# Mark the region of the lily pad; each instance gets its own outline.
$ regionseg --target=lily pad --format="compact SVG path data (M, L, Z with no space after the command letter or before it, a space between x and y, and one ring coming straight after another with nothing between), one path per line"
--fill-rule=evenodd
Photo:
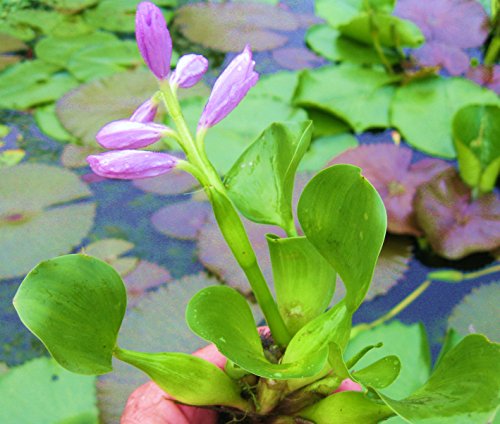
M151 218L153 226L161 233L171 237L182 239L196 239L197 233L206 222L211 213L211 207L209 203L190 200L186 200L168 205L155 212Z
M487 284L474 288L471 293L464 297L462 301L454 308L448 320L448 326L464 336L470 333L480 333L486 335L491 341L500 342L500 330L494 321L490 317L499 315L500 295L500 282L497 281L490 284Z
M415 199L415 208L417 221L434 251L448 259L460 259L471 253L489 251L500 247L500 202L498 193L490 193L473 200L470 189L463 183L454 168L444 172L430 182L421 186L418 190Z
M389 109L395 90L393 77L381 71L345 64L333 67L326 67L312 71L305 71L301 74L298 87L294 96L294 104L301 107L309 107L316 108L345 120L357 132L361 132L369 128L389 126Z
M288 43L288 36L282 32L292 32L299 28L299 22L294 14L281 8L265 4L248 3L200 4L186 5L176 11L175 24L183 35L191 41L216 50L227 52L239 52L249 43L254 51L272 50Z
M88 166L88 162L86 160L87 156L98 153L102 152L102 150L96 146L80 146L72 144L67 144L64 148L61 157L61 162L64 167L69 168L80 168Z
M217 284L216 280L203 273L199 273L170 283L155 292L145 295L131 311L125 317L119 336L119 345L129 349L135 349L139 351L156 352L172 351L190 353L204 346L206 343L190 331L185 322L184 316L186 307L192 296L203 288ZM148 381L147 376L137 369L115 360L113 373L100 377L98 383L98 402L102 417L105 423L113 424L118 422L128 397L139 385Z
M69 171L56 167L38 164L23 164L0 169L0 191L2 195L0 206L0 278L9 278L25 274L40 261L69 252L82 241L92 227L95 213L95 204L90 202L79 202L75 204L67 204L73 200L88 198L92 194L87 186L79 180L78 176Z
M394 97L391 109L391 118L392 124L399 129L408 143L417 149L432 155L448 158L454 158L456 154L453 146L452 135L452 119L456 112L464 106L472 104L499 104L498 96L491 91L480 87L473 83L462 78L441 78L435 77L420 80L416 80L407 85L398 88ZM416 125L420 122L425 122L425 125Z
M316 14L327 21L330 24L335 27L342 25L347 23L364 11L369 12L367 11L390 14L394 8L395 0L380 0L367 2L359 0L340 0L333 2L329 0L316 0L315 4L316 10Z
M96 402L95 377L77 375L66 370L57 364L54 360L47 358L39 358L8 370L4 373L0 373L0 422L5 423L27 424L36 423L41 424L66 423L76 423L95 424L99 423Z
M9 66L21 60L23 56L16 54L11 53L18 52L22 52L28 49L28 46L22 41L16 38L9 35L0 33L0 71Z
M151 193L162 195L173 195L185 193L194 189L200 185L189 173L174 169L173 171L156 177L137 180L132 181L134 186L144 191Z
M56 114L55 109L55 105L54 103L45 106L41 106L37 108L34 114L36 121L41 130L50 137L58 141L69 142L74 142L75 140L71 134L67 132L61 124Z
M86 246L83 250L85 254L96 257L104 261L110 265L123 277L128 274L137 267L139 260L138 258L130 257L120 257L124 254L131 250L134 246L134 244L122 239L115 239L112 238L108 239L102 239L94 242Z
M488 35L488 17L482 6L476 0L435 0L431 2L423 2L419 0L399 0L395 10L396 15L414 22L422 31L426 39L426 43L412 53L423 66L443 66L451 75L459 75L465 72L469 66L469 56L463 49L480 46Z
M43 0L44 4L53 8L59 11L67 13L75 13L92 6L98 3L100 0Z
M282 68L292 70L298 70L308 68L313 68L318 66L324 64L323 59L303 47L285 47L273 50L272 55L275 62Z
M412 163L413 152L407 147L384 143L361 146L348 150L337 157L328 164L332 165L344 163L358 166L363 169L363 174L374 186L382 197L388 216L388 231L396 234L421 235L421 231L416 222L414 213L413 202L417 188L422 184L431 180L438 174L451 166L446 161L431 158Z

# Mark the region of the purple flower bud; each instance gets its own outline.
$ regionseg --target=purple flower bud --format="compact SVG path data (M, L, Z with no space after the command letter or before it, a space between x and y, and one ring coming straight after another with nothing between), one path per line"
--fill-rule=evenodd
M181 57L178 62L175 71L170 78L170 82L172 85L176 85L182 88L188 88L193 86L199 82L208 69L208 60L201 55L189 54Z
M96 136L98 143L102 146L108 149L123 149L140 148L148 146L158 141L163 137L169 134L172 134L172 130L168 127L160 124L136 122L129 120L117 120L109 123L99 130Z
M175 167L179 159L166 153L161 153L145 151L127 150L106 152L101 154L88 156L87 160L93 172L98 175L106 178L123 179L139 179L152 177L160 175L170 171Z
M158 103L153 101L150 99L140 105L129 118L130 121L138 122L143 123L149 123L153 121L155 117L158 110Z
M142 2L137 6L136 21L136 39L141 54L145 62L154 75L159 79L164 79L169 75L172 50L172 41L164 18L161 10L151 2Z
M242 53L235 57L219 77L215 83L208 101L198 124L198 128L205 128L212 127L226 117L241 101L245 96L250 88L256 84L259 76L254 70L255 63L252 59L252 53L248 44Z

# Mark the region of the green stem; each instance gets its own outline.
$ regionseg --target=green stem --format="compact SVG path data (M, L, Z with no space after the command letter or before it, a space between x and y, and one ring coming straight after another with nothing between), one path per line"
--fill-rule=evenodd
M370 15L370 31L372 39L373 45L379 57L387 72L392 75L394 71L392 67L383 50L382 46L380 42L379 33L376 23L374 21L374 17L372 12Z
M500 53L500 36L495 36L491 41L489 45L485 55L484 64L488 66L493 66L495 63Z
M275 301L259 266L254 251L244 227L234 205L227 195L226 190L217 172L206 157L203 146L204 131L200 131L195 142L183 116L178 100L167 80L160 85L168 111L176 126L181 140L180 143L186 154L188 160L193 166L190 171L196 170L194 175L204 187L212 204L217 222L223 235L238 263L244 272L269 326L275 342L282 346L286 346L291 338ZM196 172L201 173L203 177L196 176Z
M463 279L466 280L474 279L480 277L491 274L492 273L500 271L500 264L497 264L485 269L473 272L467 273L463 275Z
M354 327L351 332L351 339L361 332L373 328L386 322L394 317L407 307L414 301L428 288L431 283L431 280L426 280L404 299L398 304L393 308L385 314L376 320L370 323L366 323L360 324Z

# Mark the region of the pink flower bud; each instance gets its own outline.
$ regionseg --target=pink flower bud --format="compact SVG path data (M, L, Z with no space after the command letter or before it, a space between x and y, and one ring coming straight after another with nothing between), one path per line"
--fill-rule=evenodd
M130 121L138 122L143 123L148 123L153 121L155 117L158 110L158 103L153 101L150 99L140 105L129 118Z
M165 79L169 75L172 50L172 41L164 18L161 10L151 2L142 2L137 6L136 19L136 39L141 54L145 62L154 75L159 79Z
M174 168L178 162L177 158L169 154L145 151L127 150L106 152L101 154L88 156L87 160L93 172L98 175L106 178L123 179L127 180L154 177L168 172Z
M174 132L168 127L160 124L136 122L129 120L119 120L111 122L106 125L97 133L96 138L100 145L108 149L129 149L146 147L158 141L163 137Z
M208 101L198 124L198 128L205 128L212 127L226 117L241 101L245 96L251 87L255 85L259 76L254 70L255 63L252 59L252 53L248 44L242 53L235 57L219 77L215 83Z
M170 78L170 82L172 85L176 85L182 88L188 88L193 86L199 82L208 69L208 60L201 55L189 54L181 57L178 62L175 70Z

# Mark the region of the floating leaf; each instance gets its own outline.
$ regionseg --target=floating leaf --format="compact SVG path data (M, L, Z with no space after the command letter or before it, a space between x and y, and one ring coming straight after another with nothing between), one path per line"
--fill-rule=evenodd
M373 48L342 35L339 31L328 25L316 25L309 29L306 35L306 42L310 48L318 54L333 62L344 61L360 64L380 64L380 58ZM392 52L384 52L391 64L399 60Z
M368 128L389 126L389 109L395 89L392 83L395 78L381 71L345 64L333 67L326 67L312 71L305 71L301 74L298 87L294 97L294 102L297 106L317 108L341 118L350 124L356 132L362 132Z
M28 47L25 43L18 39L9 35L0 33L0 71L9 66L21 60L23 56L12 54L14 52L22 52L28 49Z
M0 191L2 198L0 205L0 279L23 275L40 261L58 255L67 253L81 242L92 226L95 212L95 204L87 202L68 205L66 203L73 200L86 198L92 194L86 185L79 180L78 176L66 170L51 166L36 164L22 164L17 166L0 169Z
M105 43L101 43L78 50L72 53L67 64L68 71L79 80L85 82L102 77L108 76L118 72L136 68L142 65L143 61L139 53L137 45L135 41L125 41L118 40L114 41L109 41Z
M88 166L87 156L98 153L102 152L102 149L92 146L80 146L72 144L65 145L60 159L63 166L67 168L79 168ZM91 181L84 180L88 182L93 182Z
M88 245L83 249L85 254L95 257L104 261L109 264L123 277L136 268L139 262L139 258L128 257L120 258L120 256L132 249L134 245L126 240L120 239L102 239Z
M309 146L312 132L312 121L302 122L274 123L264 130L260 136L246 149L226 175L224 182L229 196L243 215L254 222L268 224L277 225L293 234L295 229L292 211L292 196L296 171L300 161Z
M66 255L42 262L27 275L18 290L13 302L21 320L44 344L60 365L73 372L83 374L103 374L112 370L111 360L117 337L126 307L126 294L124 285L120 277L114 269L103 261L84 255Z
M29 424L77 423L98 424L98 411L95 404L95 378L88 376L80 376L67 371L58 365L54 360L47 358L38 358L0 374L0 422L4 423Z
M500 342L500 330L498 326L491 318L493 316L498 316L500 301L500 282L495 282L480 286L473 289L471 293L464 297L459 304L455 306L448 320L448 326L463 335L471 333L480 333L485 335L491 340L495 342Z
M471 105L460 109L456 114L453 120L453 134L455 146L457 153L458 163L461 177L468 185L483 193L492 191L500 171L500 106Z
M444 172L430 182L421 186L418 190L415 199L415 206L417 221L434 251L448 259L459 259L471 253L489 251L500 247L500 201L497 193L491 193L484 195L473 201L470 190L461 180L454 168Z
M200 185L199 184L192 175L184 171L174 169L174 170L166 174L161 175L157 177L142 179L133 181L134 186L144 191L161 195L173 195L185 193L193 190Z
M50 36L42 39L35 45L35 52L37 57L45 61L62 67L66 67L71 56L79 50L94 45L106 44L117 40L117 38L114 34L103 32L95 32L93 33L69 38L65 37L58 37Z
M361 146L348 150L335 158L328 164L351 164L361 168L364 176L370 181L383 199L388 216L388 231L397 234L421 235L421 231L416 222L413 205L416 190L422 184L431 180L438 174L451 166L444 161L431 158L412 163L413 152L407 147L384 143L378 143Z
M322 59L303 47L285 47L273 50L272 55L274 60L281 68L293 70L299 70L307 68L313 68L323 64L324 62Z
M423 4L420 0L399 0L395 10L396 15L412 21L418 25L426 38L426 44L412 53L423 66L442 66L453 75L459 75L465 72L469 65L469 56L463 49L481 46L488 34L488 17L481 5L476 0L437 0Z
M275 73L266 75L260 75L258 84L252 88L248 95L254 97L263 97L270 98L287 103L291 103L293 97L293 93L297 85L299 73L298 72L280 71Z
M131 307L136 306L141 298L150 290L158 287L171 280L172 278L169 271L163 267L145 260L140 260L134 269L126 274L123 278L127 288L128 306Z
M182 239L196 239L198 232L206 222L211 213L211 207L209 203L190 200L170 204L155 212L151 218L153 226L161 233L171 237Z
M50 105L42 106L37 108L34 115L36 120L37 124L44 133L55 140L67 142L74 142L75 140L70 133L68 133L62 125L57 117L55 110L55 104L48 104Z
M313 139L325 136L332 136L348 132L350 132L351 128L345 121L319 109L311 108L306 108L309 119L313 120L314 125L313 132Z
M0 150L0 168L5 167L13 166L19 164L25 156L26 152L21 149L7 149L5 150Z
M317 174L306 186L299 200L298 215L303 230L308 239L338 272L347 289L346 300L348 310L355 311L363 300L369 287L386 232L386 212L378 193L360 173L360 169L349 165L335 165Z
M75 14L73 15L63 15L62 19L55 25L51 29L49 33L50 36L65 38L70 38L93 33L96 30L86 22L81 14Z
M357 0L341 0L333 2L329 0L316 0L315 5L317 15L324 19L333 26L336 27L349 22L359 14L362 12L369 12L390 14L394 8L395 0L379 0L366 2Z
M384 394L380 394L381 399L393 410L407 421L414 423L437 422L444 424L460 423L485 423L493 416L498 408L498 392L500 388L500 345L491 343L483 335L468 335L444 357L426 384L408 397L401 400L394 400Z
M246 4L227 3L223 4L197 4L184 6L176 11L175 24L184 36L191 41L216 50L228 52L238 52L242 50L249 43L254 51L272 50L287 44L288 36L282 33L295 31L299 26L299 22L294 14L283 9L265 4L250 3Z
M483 86L499 94L500 94L500 65L494 65L490 67L483 65L478 65L478 66L471 68L467 71L466 77L470 79L478 84Z
M397 321L392 321L391 323L382 325L370 330L361 332L349 342L344 356L348 358L356 354L366 346L382 342L383 346L372 350L356 364L356 369L360 369L387 355L396 355L401 360L401 371L395 382L380 392L398 399L409 395L422 386L427 380L430 374L430 354L424 327L420 324L405 325Z
M9 24L14 25L32 28L35 32L47 34L62 20L62 15L54 11L31 8L16 9L9 13L8 18Z
M99 0L43 0L43 3L59 11L69 13L69 12L73 13L78 12L82 10L97 4Z
M391 108L391 120L393 125L398 128L410 145L429 154L454 159L455 155L452 138L452 119L456 112L464 106L472 104L498 104L498 99L495 93L480 87L473 83L462 78L441 78L435 77L420 80L416 80L407 85L397 88ZM425 122L425 125L415 125L419 122Z

